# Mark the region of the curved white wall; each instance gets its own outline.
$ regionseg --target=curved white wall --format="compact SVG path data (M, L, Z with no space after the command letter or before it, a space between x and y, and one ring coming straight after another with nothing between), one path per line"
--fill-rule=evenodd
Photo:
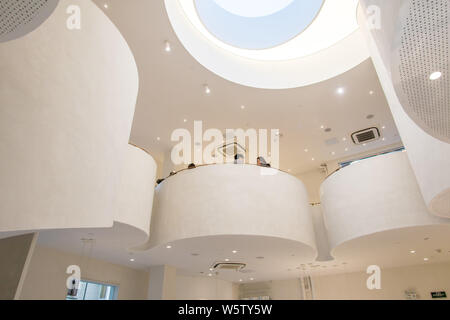
M148 220L150 215L152 190L149 186L154 178L155 164L151 158L130 146L128 142L138 89L138 75L133 56L126 43L116 28L98 7L90 1L76 1L81 9L81 30L69 30L66 26L67 14L65 9L74 2L62 0L52 16L38 29L24 37L0 45L0 155L0 195L0 232L30 229L111 227L115 219L133 225L148 233ZM134 183L141 188L134 193L126 187ZM146 194L146 200L138 199ZM125 164L124 177L121 170Z
M309 209L307 193L302 182L291 175L272 169L277 175L261 175L261 167L250 165L244 165L224 164L199 167L195 169L183 171L167 179L157 187L155 197L155 205L152 216L150 242L148 246L152 247L181 239L206 236L225 235L254 235L283 238L300 242L307 245L315 250L315 241L311 215Z
M401 151L359 161L338 171L326 179L321 186L321 201L325 222L328 232L328 237L332 249L349 240L379 232L417 226L425 226L446 222L441 219L434 217L428 213L406 154Z
M433 137L412 120L405 111L405 100L400 101L394 86L393 76L396 72L390 70L396 62L395 56L398 45L395 41L401 31L397 16L404 16L409 4L408 0L397 1L365 0L361 2L366 6L372 4L379 5L383 17L381 29L368 31L365 27L365 16L361 15L361 25L370 49L373 61L391 109L395 121L403 142L408 152L408 157L425 201L431 212L438 216L445 217L450 217L450 168L449 164L450 154L450 144Z
M133 226L145 232L148 237L150 229L150 221L153 203L157 166L153 158L145 151L129 144L125 156L125 160L121 172L121 177L117 197L118 203L114 220L123 223Z

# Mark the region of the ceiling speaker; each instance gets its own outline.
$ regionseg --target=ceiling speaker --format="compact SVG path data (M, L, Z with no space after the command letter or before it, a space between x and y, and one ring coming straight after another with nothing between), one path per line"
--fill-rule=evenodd
M0 42L4 42L22 37L40 26L52 13L55 9L59 1L60 0L0 0Z

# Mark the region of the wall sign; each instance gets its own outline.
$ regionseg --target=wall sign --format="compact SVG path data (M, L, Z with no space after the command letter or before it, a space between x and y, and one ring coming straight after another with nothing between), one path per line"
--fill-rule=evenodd
M447 298L446 292L444 291L441 291L437 292L431 292L431 295L433 299L440 298Z

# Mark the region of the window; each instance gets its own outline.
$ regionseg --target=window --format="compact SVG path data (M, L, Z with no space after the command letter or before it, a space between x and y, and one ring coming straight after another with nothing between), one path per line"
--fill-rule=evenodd
M75 295L68 293L65 300L116 300L118 291L118 286L110 285L81 280L79 284L79 287L77 291L71 293L75 293Z

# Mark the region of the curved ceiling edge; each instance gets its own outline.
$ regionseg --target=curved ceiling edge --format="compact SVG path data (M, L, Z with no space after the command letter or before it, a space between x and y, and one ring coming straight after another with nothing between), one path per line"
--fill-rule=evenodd
M170 0L165 0L166 10L171 24L178 38L185 48L199 63L212 72L221 77L232 82L251 87L267 89L287 89L305 86L320 82L337 76L355 67L370 57L368 49L361 31L357 30L336 44L315 54L295 59L280 61L261 61L240 57L210 43L194 26L188 19L176 1ZM324 64L324 59L330 63Z

